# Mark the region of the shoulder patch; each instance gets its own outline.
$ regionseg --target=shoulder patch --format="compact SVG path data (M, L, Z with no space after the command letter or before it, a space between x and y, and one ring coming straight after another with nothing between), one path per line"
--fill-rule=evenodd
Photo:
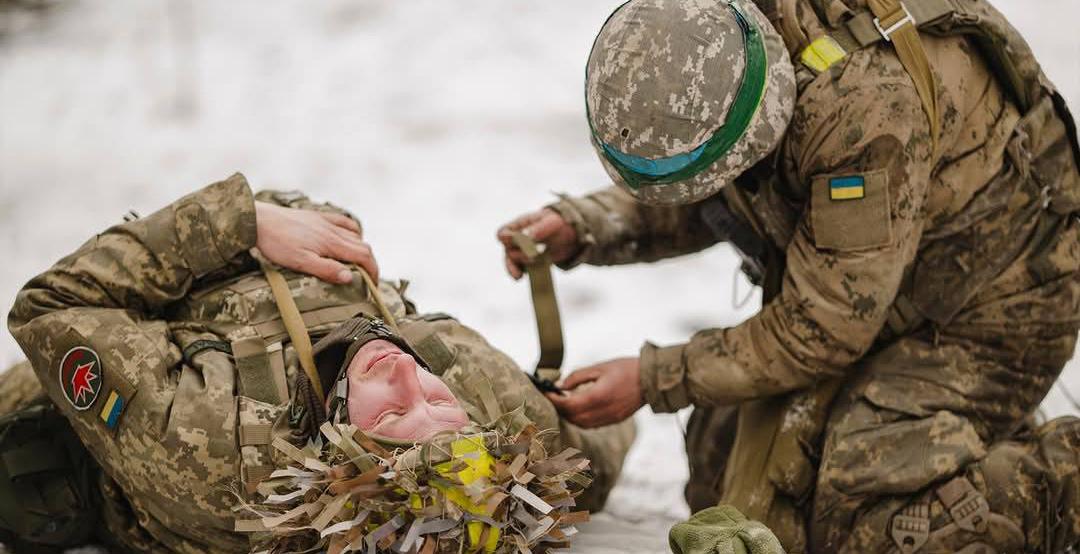
M58 375L60 387L65 397L74 408L81 411L89 409L95 402L101 390L103 378L100 358L94 350L86 347L79 346L73 348L66 353L60 364Z
M811 189L810 222L815 246L822 249L850 251L883 247L892 242L892 228L888 176L884 169L861 174L825 175L813 177Z

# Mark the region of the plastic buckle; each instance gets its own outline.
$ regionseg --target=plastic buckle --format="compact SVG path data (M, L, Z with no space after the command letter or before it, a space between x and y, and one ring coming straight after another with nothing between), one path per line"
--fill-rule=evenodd
M900 1L900 8L906 16L885 30L881 25L880 18L875 17L873 20L873 24L886 41L892 42L891 35L907 24L916 25L916 23L914 18L904 3Z
M991 511L987 501L983 495L973 491L967 495L964 499L949 509L950 514L959 528L972 532L979 533L986 532L988 524L987 517Z
M539 368L533 373L527 374L532 382L540 392L552 392L556 394L563 394L566 392L557 386L559 375L559 369L543 368Z
M916 511L897 514L892 519L891 536L902 554L912 554L916 552L928 541L930 534L930 522L927 508L920 506Z

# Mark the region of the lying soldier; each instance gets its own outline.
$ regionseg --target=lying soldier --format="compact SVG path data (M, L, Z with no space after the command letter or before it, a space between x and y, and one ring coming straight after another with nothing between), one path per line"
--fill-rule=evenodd
M238 496L245 501L273 471L288 464L279 440L302 449L329 418L390 441L420 441L517 412L539 429L559 430L543 439L545 450L553 454L574 446L591 460L592 485L578 500L578 509L602 507L633 438L632 424L586 432L560 420L551 404L509 358L448 315L421 315L402 294L404 288L368 279L378 271L356 221L333 206L314 204L299 194L263 193L253 197L243 176L237 175L188 196L154 214L107 230L24 286L10 314L9 326L52 403L37 410L59 410L97 464L64 461L71 444L25 432L16 444L0 441L6 472L0 480L0 521L23 543L67 547L96 539L125 552L242 552L250 550L248 537L236 531ZM0 391L19 391L3 403L11 410L22 408L34 395L25 364L4 377ZM277 265L310 271L326 279L275 269ZM364 266L349 269L332 258Z

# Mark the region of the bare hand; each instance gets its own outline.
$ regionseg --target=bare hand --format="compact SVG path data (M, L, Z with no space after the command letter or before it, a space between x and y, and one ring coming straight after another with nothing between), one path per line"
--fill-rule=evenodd
M572 423L584 428L593 428L618 423L630 417L645 404L639 378L639 358L620 358L581 369L570 374L561 385L566 394L547 393L547 398L553 403L560 414Z
M361 228L353 219L341 214L288 208L262 202L256 202L257 234L257 247L269 261L289 269L314 276L330 283L346 284L352 280L352 272L341 262L354 263L366 270L373 279L378 279L378 267L370 246L363 241Z
M552 209L544 209L521 216L500 228L497 234L498 239L503 243L505 251L505 262L507 270L513 279L520 279L523 274L523 267L526 261L525 254L513 243L512 236L515 231L520 231L537 241L546 245L548 254L555 264L568 260L576 254L579 249L577 233L571 225L560 215Z

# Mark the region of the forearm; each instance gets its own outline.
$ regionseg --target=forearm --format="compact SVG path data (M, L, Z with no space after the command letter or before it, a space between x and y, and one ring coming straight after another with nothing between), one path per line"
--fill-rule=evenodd
M581 197L562 196L560 201L550 206L572 225L576 231L581 249L575 257L561 266L568 268L584 262L593 265L613 265L654 261L700 251L718 241L699 218L698 205L671 207L658 207L641 204L617 187L612 186Z
M223 268L255 245L255 212L251 193L244 178L238 174L194 193L149 216L110 229L90 240L78 250L29 282L18 295L8 323L16 337L23 325L43 315L72 308L114 308L145 314L155 313L171 302L183 297L196 279Z

